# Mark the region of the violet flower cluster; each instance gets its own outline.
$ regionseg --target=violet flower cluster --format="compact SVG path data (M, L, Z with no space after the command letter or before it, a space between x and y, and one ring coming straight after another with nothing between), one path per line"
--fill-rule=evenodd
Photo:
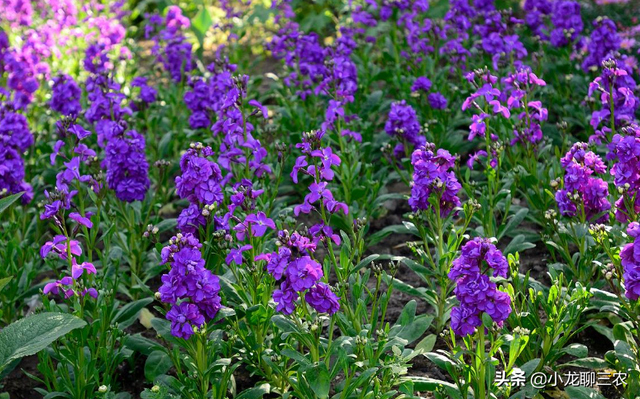
M637 222L631 222L627 228L627 234L633 238L633 242L626 244L620 252L620 258L623 269L623 276L625 291L625 296L632 301L637 301L640 296L640 224Z
M331 167L341 165L341 160L339 156L333 152L332 147L321 147L321 140L324 134L320 131L312 131L303 134L303 142L295 145L301 150L304 155L299 156L296 160L292 171L290 175L294 183L298 184L299 174L312 176L314 182L309 185L309 192L305 197L303 203L294 207L294 213L297 217L300 213L308 214L315 210L324 215L325 210L332 214L341 211L346 215L349 211L347 204L340 202L335 199L328 186L329 182L333 180L335 173Z
M206 79L201 77L192 77L189 82L190 89L185 93L184 98L185 103L192 113L189 119L189 124L192 129L206 128L207 129L212 126L212 121L222 109L225 95L234 87L233 74L236 70L236 66L225 62L213 62L207 69L212 75Z
M144 77L136 77L131 81L131 86L139 88L139 100L147 104L154 103L157 99L157 90L153 87L148 84L148 78Z
M412 106L407 104L405 100L401 101L392 103L384 128L386 133L391 136L397 137L400 142L394 149L394 154L399 157L402 157L407 149L405 149L405 144L411 144L416 147L426 144L426 139L422 134L421 126L416 113Z
M466 98L462 105L462 110L465 111L472 107L478 110L479 114L472 115L472 122L469 127L470 133L468 139L470 142L477 136L484 138L487 144L497 141L500 138L495 134L488 131L487 122L494 115L499 115L506 119L510 118L511 113L508 107L503 105L501 101L504 95L498 88L494 87L499 79L495 76L485 71L478 77L476 72L470 72L466 75L466 79L474 86L475 90L470 96ZM484 150L480 150L473 154L466 164L472 169L476 160L480 157L488 157L491 153L491 158L489 162L489 166L495 169L498 165L497 155L494 149L489 147Z
M132 110L127 106L123 105L124 95L120 92L121 86L110 78L104 70L88 78L87 83L89 106L85 113L85 118L89 123L94 123L98 137L98 144L104 148L105 154L102 166L106 171L106 179L108 187L115 191L116 196L120 201L130 202L143 200L150 186L150 181L148 175L149 165L146 159L145 150L146 145L144 137L135 130L129 130L124 117L132 114Z
M459 302L458 306L453 307L451 314L451 327L458 336L466 336L475 333L476 329L482 326L482 312L487 313L495 323L501 326L511 312L511 299L508 294L497 289L497 285L491 281L490 276L507 278L508 262L502 253L489 239L476 237L461 248L461 255L453 261L452 268L448 275L450 279L456 283L455 295Z
M535 144L541 141L543 136L541 125L548 117L548 112L547 108L543 107L541 101L532 99L533 90L537 87L542 87L546 86L546 82L538 77L527 67L522 67L515 73L503 79L502 82L504 88L501 94L501 100L507 104L507 108L511 111L521 111L518 115L518 124L514 126L514 137L510 144L513 145L518 142Z
M623 63L615 59L609 59L602 62L602 73L589 85L589 97L597 97L600 101L601 109L593 112L590 122L596 133L589 139L599 144L614 128L624 126L635 120L635 114L640 106L640 100L635 94L636 86L636 82L632 76L633 71ZM613 116L611 113L613 109Z
M199 227L205 226L207 220L203 214L206 205L222 205L224 198L223 190L224 180L219 165L208 158L215 155L211 147L206 147L199 143L194 143L191 147L182 157L180 163L182 174L175 178L178 197L189 200L190 205L181 212L178 218L178 227L182 233L197 234Z
M70 75L62 74L53 79L52 94L50 102L51 109L66 116L74 115L78 115L82 108L80 102L82 95L82 91L78 85Z
M173 305L166 317L171 323L171 332L173 336L186 339L190 338L196 330L201 328L208 322L213 320L222 306L219 294L220 288L219 278L207 269L201 251L202 244L191 233L175 235L161 251L162 263L170 265L170 271L161 277L162 285L158 292L161 301Z
M139 201L143 200L150 186L150 181L148 175L149 166L145 156L145 138L135 130L126 130L121 125L117 125L117 127L104 136L107 143L105 150L105 158L102 164L106 171L106 180L109 188L115 191L116 196L119 200L127 202Z
M640 127L636 124L632 124L621 129L621 134L616 132L608 146L609 151L607 155L607 160L613 162L610 172L614 179L614 183L621 195L615 204L615 217L620 223L625 223L640 212L640 178Z
M13 110L10 104L0 104L0 197L6 194L12 194L20 192L24 192L21 201L26 204L31 201L33 197L33 190L31 186L24 181L25 177L25 167L22 155L33 144L34 139L25 116Z
M56 176L56 183L55 190L51 192L45 190L46 200L43 211L40 216L41 220L52 219L57 226L64 226L63 220L65 216L65 211L69 210L74 206L72 200L78 193L77 187L84 184L95 192L99 192L101 185L92 175L82 173L85 166L96 160L96 152L82 142L92 133L76 123L75 118L71 117L57 122L57 131L59 138L54 145L50 158L51 165L55 165L58 159L63 159L63 167ZM83 219L76 219L79 223L91 228L91 223ZM68 145L65 140L74 144L65 154L64 148ZM85 219L88 215L79 215Z
M98 291L93 287L89 287L90 282L84 280L83 275L86 278L97 273L95 266L89 262L83 262L78 264L76 257L82 255L82 250L78 241L70 239L63 235L56 235L52 241L45 243L40 252L43 259L51 253L66 261L71 256L71 276L66 276L52 282L47 283L42 290L45 295L58 295L68 299L76 295L82 297L88 295L94 299L98 299Z
M602 222L608 220L611 207L608 198L609 193L607 184L603 179L593 176L597 174L602 174L606 172L606 166L598 155L588 149L588 145L584 143L575 143L571 149L561 160L561 164L565 170L564 187L556 192L555 198L562 215L571 218L578 216L580 220Z
M52 221L64 234L55 235L52 241L48 241L41 247L40 254L43 259L52 254L63 260L68 261L71 265L71 276L66 276L59 280L46 284L43 290L44 294L63 295L66 299L76 295L83 297L89 295L94 298L98 298L98 293L83 276L95 275L97 271L94 265L88 262L78 263L77 258L82 255L82 248L79 242L72 238L78 231L81 226L87 229L93 228L92 213L79 210L71 200L79 193L75 188L83 186L88 189L99 191L100 185L91 175L83 174L83 166L95 160L96 153L86 145L81 142L92 134L75 123L75 117L63 119L57 123L58 134L60 138L55 144L49 160L53 166L59 158L67 161L63 163L64 168L57 174L55 191L50 192L45 190L46 203L39 219ZM62 150L66 145L64 139L74 144L66 153ZM74 210L67 215L67 210ZM66 222L68 216L69 222Z
M614 22L607 18L598 17L593 23L594 28L587 43L587 55L582 63L582 67L585 72L592 68L597 68L605 60L612 57L614 52L620 48L621 40Z
M500 60L507 61L513 59L517 63L527 55L527 51L513 28L525 22L509 16L505 20L501 13L496 10L493 0L476 0L470 4L468 0L451 1L451 6L444 18L446 35L447 40L440 50L441 55L446 55L453 58L453 62L457 64L464 64L467 58L472 54L463 44L469 37L469 31L481 39L477 47L492 57L493 68L497 70Z
M334 294L329 285L321 281L324 276L323 268L313 257L318 242L296 232L290 234L286 231L278 231L278 238L279 248L277 252L262 254L256 257L256 261L267 261L266 269L280 285L273 293L273 299L276 303L276 310L285 314L292 314L296 308L300 295L304 295L305 302L320 313L334 314L340 309L339 298ZM339 239L330 228L323 226L327 234L339 243ZM316 228L316 233L323 234Z
M184 33L190 26L190 21L187 17L183 15L181 9L177 6L173 5L168 7L165 19L156 14L147 16L149 22L145 29L145 37L148 38L160 27L159 32L155 33L153 37L155 44L152 50L153 54L158 58L175 82L179 82L183 80L185 74L189 72L194 68L194 64L192 50L192 46L187 40Z
M413 179L409 204L414 211L423 210L428 210L437 211L431 202L431 198L438 202L438 208L441 217L447 217L453 209L460 206L461 202L457 195L462 187L456 178L455 173L451 170L455 164L455 158L447 151L439 148L435 154L435 145L428 143L426 145L417 149L413 152L411 161L414 168Z
M214 136L221 136L222 140L219 149L217 162L224 170L233 171L234 164L243 169L243 173L260 178L265 174L272 174L272 168L265 163L267 152L258 139L254 137L255 126L247 120L255 115L264 119L268 118L268 109L256 100L247 100L247 84L249 79L248 75L233 76L229 73L230 69L223 67L221 73L214 75L210 84L214 89L208 93L216 95L216 101L209 100L208 104L217 114L217 120L211 127ZM193 101L198 101L198 96L184 96L188 104ZM193 105L187 105L193 109Z

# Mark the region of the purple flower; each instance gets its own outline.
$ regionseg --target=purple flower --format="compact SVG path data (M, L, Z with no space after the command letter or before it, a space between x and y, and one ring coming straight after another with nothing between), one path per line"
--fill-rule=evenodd
M593 152L587 151L588 147L586 143L576 143L571 149L561 160L561 165L565 168L564 187L556 192L556 201L562 215L568 217L575 217L580 203L584 209L584 215L585 221L591 220L596 217L598 222L608 220L609 216L607 211L612 208L608 200L608 185L601 179L591 175L598 173L603 173L607 170L602 160Z
M194 327L201 328L205 322L204 316L200 312L197 306L188 302L182 302L182 303L174 305L165 317L171 322L171 331L172 335L179 338L188 339L194 334Z
M74 295L74 290L68 287L73 286L73 279L68 276L54 282L48 283L44 286L43 291L45 295L51 294L55 295L64 294L65 299L67 299Z
M557 47L565 46L577 39L583 30L583 23L581 15L581 8L579 3L575 1L568 1L562 0L554 2L551 17L554 28L551 33L551 44Z
M84 262L82 264L78 264L74 257L72 260L72 277L75 281L82 276L85 271L89 274L96 274L97 272L95 267L92 263Z
M78 115L82 108L80 102L82 91L73 79L68 75L58 75L53 81L52 92L50 103L51 109L64 115Z
M89 130L85 129L81 126L77 124L74 124L67 130L71 133L75 135L78 139L78 140L82 140L92 134Z
M308 256L304 256L289 264L286 273L287 278L290 283L293 290L300 292L310 288L316 284L323 276L323 271L321 265Z
M305 299L310 306L320 313L327 313L331 315L335 313L340 309L339 298L335 295L327 284L320 282L306 292Z
M454 167L455 159L448 151L440 149L434 154L435 145L428 143L426 145L415 150L412 155L412 164L414 168L413 179L409 204L414 211L432 209L432 204L430 198L434 197L439 204L440 217L447 217L455 207L460 206L460 201L457 195L459 191L462 187L455 176L454 172L449 170Z
M187 339L193 334L193 327L201 327L208 321L213 319L221 307L219 278L205 268L205 262L200 251L201 245L193 235L187 233L172 238L169 245L161 251L163 263L171 262L171 270L161 277L162 285L158 290L161 301L175 305L167 315L167 319L172 321L172 335ZM240 253L240 262L242 262L242 257ZM248 249L244 247L239 251Z
M148 79L145 77L135 77L131 83L132 87L140 87L140 98L143 102L148 103L152 103L156 101L157 95L157 90L153 88L147 84Z
M635 240L631 243L629 243L624 246L620 253L621 264L623 267L623 275L625 291L625 296L632 301L637 301L640 296L640 224L637 222L631 222L627 229L627 233Z
M421 134L421 128L415 110L403 100L402 101L392 103L391 107L385 127L385 132L391 136L396 136L401 140L405 140L414 145L417 146L424 144L426 140Z
M93 224L89 218L91 216L90 213L87 213L88 218L81 215L82 214L75 212L73 212L69 214L70 218L80 224L90 229L91 228L93 227Z
M253 248L251 245L245 245L239 248L235 248L231 249L225 260L228 265L230 265L234 263L239 266L243 264L243 258L242 253Z
M40 254L43 259L53 250L61 259L66 260L69 254L73 256L79 256L82 254L82 250L78 241L74 240L69 240L66 236L62 235L56 235L52 241L48 241L41 247Z
M423 76L416 78L411 88L412 93L413 92L422 91L427 92L431 89L432 83L429 79Z
M448 102L446 98L440 93L430 93L427 98L430 106L434 109L446 109Z
M279 289L274 290L273 295L273 299L276 303L276 311L286 314L291 314L295 309L295 303L298 298L298 293L289 286L287 281L283 281Z
M191 203L187 208L183 209L177 219L177 226L179 230L183 233L187 233L196 234L200 226L206 226L206 219L203 215L201 210L197 204Z
M275 230L276 226L273 220L267 217L264 212L259 212L256 214L250 214L246 216L245 220L245 224L249 224L251 233L254 237L262 237L266 232L267 227Z
M332 150L329 146L320 150L316 150L311 152L311 156L321 158L322 164L322 168L320 172L322 178L326 180L332 180L334 176L334 171L330 168L334 165L340 165L341 159L335 154L333 154ZM312 174L315 174L315 167L311 166L308 171Z
M503 254L488 239L477 238L468 242L462 247L460 256L454 260L449 276L457 284L454 292L460 304L453 308L451 314L451 327L458 336L472 335L481 324L481 313L487 313L499 326L507 318L511 311L511 299L509 295L497 289L496 284L492 282L486 272L493 268L493 276L507 277L508 263Z
M586 72L593 67L598 67L605 59L610 58L613 52L619 50L621 39L617 32L616 24L608 18L599 18L593 21L595 28L591 33L587 47L588 56L582 61L582 69Z
M114 137L109 140L105 149L105 159L102 164L106 171L106 180L109 188L115 190L117 198L123 201L130 202L143 200L150 185L150 181L148 175L148 163L145 156L145 142L144 137L135 131L133 130Z
M458 336L466 336L475 333L477 327L481 327L482 323L479 315L475 309L462 306L454 306L451 311L451 327Z

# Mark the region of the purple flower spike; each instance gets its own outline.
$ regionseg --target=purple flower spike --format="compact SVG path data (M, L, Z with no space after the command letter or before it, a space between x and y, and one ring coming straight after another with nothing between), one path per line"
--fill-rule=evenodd
M449 276L457 284L454 292L460 304L453 308L451 314L451 327L457 335L462 336L473 334L482 323L481 318L483 312L488 314L495 322L501 325L511 312L511 299L507 293L498 290L496 284L491 281L489 276L484 271L493 269L492 275L506 278L508 270L508 263L502 252L495 247L488 239L477 238L468 242L462 247L460 256L454 260Z
M93 223L91 221L88 217L84 217L80 214L75 212L73 212L69 214L70 218L80 224L90 229L91 228L93 227ZM89 212L86 216L91 216Z

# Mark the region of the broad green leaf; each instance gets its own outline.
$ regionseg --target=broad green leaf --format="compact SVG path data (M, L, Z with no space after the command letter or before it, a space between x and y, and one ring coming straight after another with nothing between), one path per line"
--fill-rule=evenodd
M192 27L199 33L203 35L206 33L213 24L213 21L206 7L202 7L198 13L191 21Z
M329 373L324 363L319 363L305 373L305 377L310 387L315 394L319 398L327 398L329 394L330 388L330 378Z
M578 367L596 370L599 369L603 369L608 366L606 361L602 359L594 357L586 357L588 358L578 359L561 365L558 367Z
M576 343L569 345L561 351L577 357L579 358L583 358L588 356L588 349L585 345L577 343Z
M30 316L15 322L0 331L0 370L13 360L32 355L37 353L45 348L57 339L65 335L71 331L85 326L86 322L72 315L52 312L48 312Z
M240 399L258 399L271 392L271 387L269 383L265 383L258 386L245 390L235 398Z
M284 332L290 333L295 332L299 332L299 330L297 326L292 321L281 315L276 315L272 317L272 321L278 328Z
M24 193L25 192L20 192L22 193L17 193L0 199L0 214L21 197Z
M121 308L120 308L114 318L114 323L118 323L119 329L124 329L130 326L136 320L141 309L149 304L154 300L151 298L144 298L127 304Z
M431 351L435 345L437 336L433 334L430 334L423 339L416 345L415 350L420 352L421 353L427 353Z
M170 370L172 366L172 362L169 356L163 351L158 350L151 353L146 360L144 368L144 372L145 376L148 381L153 381L159 376L165 374Z
M12 277L11 276L6 278L0 279L0 292L12 279Z

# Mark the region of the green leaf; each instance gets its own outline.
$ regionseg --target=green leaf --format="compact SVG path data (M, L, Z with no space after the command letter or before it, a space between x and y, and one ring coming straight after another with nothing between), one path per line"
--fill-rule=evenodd
M163 351L158 350L151 353L145 362L144 371L145 376L148 381L153 381L159 376L165 374L170 370L172 366L172 362L169 356Z
M0 292L12 279L12 277L11 276L6 278L0 279Z
M205 34L209 28L213 25L213 21L206 7L202 7L196 16L192 19L191 24L192 22L192 27L202 34Z
M124 341L124 346L132 350L143 354L149 356L153 351L163 348L157 342L144 337L139 334L127 336Z
M518 227L527 215L529 211L527 208L522 208L510 217L506 225L502 231L498 235L497 239L500 240L503 236L508 235Z
M15 322L0 331L0 370L13 360L32 355L44 349L54 341L75 329L86 326L86 322L72 315L52 312L48 312L30 316Z
M24 193L25 192L20 192L22 193L17 193L6 197L1 199L0 200L0 214L21 197Z
M515 236L503 251L505 255L514 253L518 252L522 252L528 249L534 248L535 244L529 242L525 242L525 236L522 234L518 234L520 235Z
M583 358L588 356L588 349L585 345L577 343L575 343L566 347L561 351L563 352L575 356L579 358Z
M151 298L145 298L127 304L121 308L120 308L114 318L114 322L117 323L120 329L124 329L132 325L139 313L142 309L154 300Z
M605 399L605 397L600 394L596 391L590 388L581 386L569 386L565 387L565 391L569 396L570 398L575 399Z
M271 392L270 384L265 383L258 386L245 390L235 398L240 399L258 399Z
M624 365L628 370L632 370L636 368L636 363L634 354L632 349L630 345L626 342L622 340L616 340L614 345L616 356L622 365Z
M324 363L319 363L304 373L307 381L311 389L315 394L319 398L327 398L329 394L330 388L330 378L329 373Z
M272 322L281 330L284 332L290 333L295 332L300 332L294 322L281 315L274 315L272 318Z
M603 359L592 357L587 357L582 359L577 359L573 361L560 365L559 367L578 367L596 370L599 369L603 369L607 367L607 362Z
M416 345L415 350L420 352L421 353L427 353L431 351L435 345L437 336L433 334L430 334L423 339Z
M450 398L462 398L461 394L456 385L452 383L427 377L412 376L408 379L414 384L414 388L416 391L429 392L433 392L439 389L443 389L446 391Z

